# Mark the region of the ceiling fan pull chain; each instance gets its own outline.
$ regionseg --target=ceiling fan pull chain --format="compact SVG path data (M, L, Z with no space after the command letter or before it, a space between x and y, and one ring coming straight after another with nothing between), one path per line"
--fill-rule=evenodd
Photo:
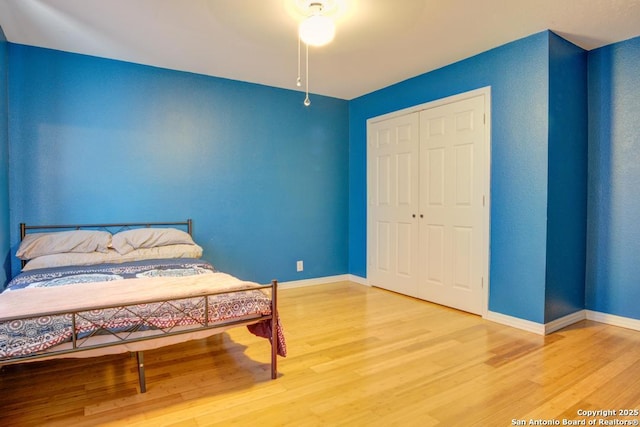
M304 44L306 45L306 72L305 76L306 86L306 96L304 101L304 105L308 107L309 106L311 105L311 102L309 98L309 67L308 62L309 52L309 48L308 44Z
M301 51L300 46L301 48L301 40L299 34L298 36L298 67L296 85L297 87L301 87L301 77L300 73L301 65L300 61L301 59L300 55Z

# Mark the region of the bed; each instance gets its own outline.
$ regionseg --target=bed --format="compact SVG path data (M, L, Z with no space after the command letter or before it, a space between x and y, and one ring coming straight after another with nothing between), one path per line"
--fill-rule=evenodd
M277 280L265 285L244 281L216 269L212 264L201 259L202 248L192 240L192 220L178 222L65 225L44 226L20 225L21 243L15 255L22 261L22 271L10 281L0 296L0 366L10 364L65 357L89 357L126 352L136 353L140 391L145 393L144 351L220 333L231 327L244 326L252 333L270 340L271 379L277 378L277 357L286 355L286 345L277 310Z

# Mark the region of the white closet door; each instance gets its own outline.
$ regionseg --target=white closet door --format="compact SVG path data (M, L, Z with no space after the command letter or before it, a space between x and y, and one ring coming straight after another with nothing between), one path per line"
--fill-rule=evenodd
M484 95L474 97L429 109L420 112L420 214L420 241L422 246L419 262L422 268L418 294L420 298L480 315L484 306L483 276L484 242L484 216L483 197L485 174L485 152Z
M369 124L368 133L368 222L367 226L368 244L368 280L373 285L416 297L419 271L418 263L419 237L418 227L419 193L419 114L418 112Z

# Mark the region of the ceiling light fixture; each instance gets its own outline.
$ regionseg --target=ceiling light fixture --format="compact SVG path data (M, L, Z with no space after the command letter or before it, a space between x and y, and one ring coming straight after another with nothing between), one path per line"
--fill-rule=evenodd
M296 84L299 88L302 84L300 71L301 57L301 43L305 43L305 62L306 66L305 75L305 84L306 82L304 106L310 106L309 91L309 46L322 46L327 44L332 41L335 35L335 25L332 19L322 14L326 0L312 0L307 3L307 17L299 24L298 31L298 75Z
M326 16L322 15L323 5L321 2L313 2L309 4L309 9L311 15L302 21L299 26L299 35L302 41L308 45L315 46L322 46L327 44L332 41L335 35L335 25L332 19Z

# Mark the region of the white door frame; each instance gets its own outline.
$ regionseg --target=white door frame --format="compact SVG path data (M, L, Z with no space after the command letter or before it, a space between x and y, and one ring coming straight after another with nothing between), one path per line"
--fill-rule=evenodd
M484 205L483 230L483 250L481 255L483 288L482 318L486 318L488 313L490 279L489 281L490 248L491 186L491 86L482 88L443 98L371 118L367 120L367 147L368 149L369 125L380 121L433 108L482 95L484 95L485 109L485 132L484 141L486 145L485 156L485 171L482 185ZM368 174L369 174L369 156L367 155L367 251L367 276L370 276L369 271L370 265L369 258L372 249L369 245L368 239L369 221L369 206L370 194Z

